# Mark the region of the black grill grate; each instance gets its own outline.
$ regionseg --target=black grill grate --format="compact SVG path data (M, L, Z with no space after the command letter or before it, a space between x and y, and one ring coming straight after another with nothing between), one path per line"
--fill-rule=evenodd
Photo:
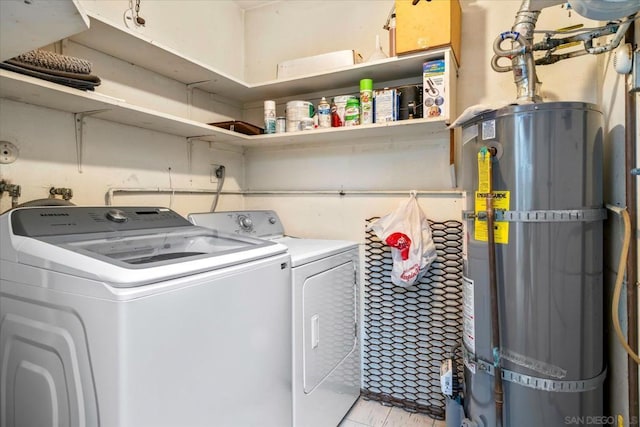
M437 258L417 285L405 288L393 285L390 280L392 265L390 248L380 241L372 231L367 231L365 253L365 276L363 356L364 362L362 395L366 398L402 408L411 412L423 413L438 419L445 419L445 400L440 387L440 364L448 357L451 350L462 342L462 289L463 259L462 254L463 232L462 223L457 221L435 222L429 221L437 252ZM462 366L462 360L457 356L458 367ZM378 218L370 218L367 222L371 222Z

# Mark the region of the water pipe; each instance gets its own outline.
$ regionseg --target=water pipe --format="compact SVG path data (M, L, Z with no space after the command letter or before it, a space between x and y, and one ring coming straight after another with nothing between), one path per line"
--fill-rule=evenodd
M521 5L519 10L516 15L516 19L511 31L500 34L496 39L493 46L495 56L492 58L491 65L494 70L500 72L513 71L514 81L517 88L517 100L529 102L541 100L537 94L537 88L538 84L535 69L535 65L532 51L534 30L540 11L536 10L531 10L531 4L530 0L524 0ZM502 42L508 39L520 46L509 49L503 49L501 46ZM507 57L511 59L511 66L498 66L498 60L503 57Z
M12 209L18 206L18 200L21 195L21 186L16 184L11 184L5 180L0 180L0 197L5 191L11 198L11 207Z
M496 423L496 427L502 427L503 423L502 416L503 412L504 396L500 360L500 337L499 314L498 291L495 253L496 249L494 233L494 219L493 198L491 192L489 192L486 199L487 228L488 232L488 250L490 301L491 309L491 346L493 354L494 368L494 394Z

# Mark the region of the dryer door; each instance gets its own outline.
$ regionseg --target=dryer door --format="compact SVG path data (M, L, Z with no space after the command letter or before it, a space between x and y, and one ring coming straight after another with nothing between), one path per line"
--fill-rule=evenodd
M313 392L323 381L337 382L333 386L348 386L357 381L357 375L346 375L342 372L337 372L339 367L353 352L357 351L357 333L356 329L357 311L356 264L351 252L346 252L293 269L295 289L296 317L294 328L298 331L297 343L302 349L302 364L303 389L306 394Z

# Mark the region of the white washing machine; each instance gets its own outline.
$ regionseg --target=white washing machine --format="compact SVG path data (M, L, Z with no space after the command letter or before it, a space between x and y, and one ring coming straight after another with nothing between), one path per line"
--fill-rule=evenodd
M293 420L296 427L336 427L359 396L361 383L360 352L358 325L359 314L358 305L358 276L359 256L357 243L335 240L302 239L284 236L284 229L276 213L272 211L238 211L194 214L188 216L190 221L198 225L243 235L267 239L286 245L291 256L292 273L293 359Z
M48 207L15 209L0 216L0 423L1 427L28 426L184 427L207 426L290 426L292 422L290 331L290 258L282 244L197 227L169 209L159 208Z

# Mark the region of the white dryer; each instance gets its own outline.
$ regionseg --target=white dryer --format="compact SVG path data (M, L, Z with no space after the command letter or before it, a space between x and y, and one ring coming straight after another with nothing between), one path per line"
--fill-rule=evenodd
M239 235L227 234L195 226L177 214L165 208L45 207L16 209L0 215L0 426L116 426L120 427L197 426L290 426L292 422L290 331L290 258L283 245Z
M292 273L292 286L293 346L293 420L296 427L336 427L359 396L361 383L360 350L358 325L359 317L359 295L358 282L359 253L357 243L335 240L304 239L285 236L282 223L274 211L235 211L191 214L187 217L195 224L218 230L254 237L268 239L286 246L291 257Z

